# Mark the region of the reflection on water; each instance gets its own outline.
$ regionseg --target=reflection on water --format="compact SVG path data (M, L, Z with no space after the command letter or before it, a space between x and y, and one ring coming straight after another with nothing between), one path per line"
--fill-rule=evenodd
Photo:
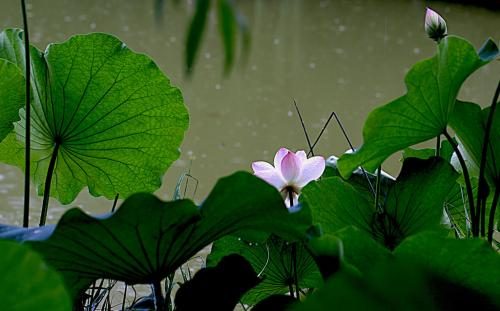
M214 17L211 19L192 80L183 78L183 44L189 16L192 12L192 1L185 1L177 7L169 0L163 25L154 23L153 1L119 0L52 0L43 2L31 1L29 12L32 42L43 49L48 42L61 41L73 34L97 31L115 34L135 50L149 54L182 90L191 115L191 124L182 148L182 156L167 173L163 187L157 192L163 199L171 196L178 177L189 168L200 183L195 198L198 202L208 193L217 178L238 170L250 170L250 163L255 160L269 161L281 145L293 149L306 149L306 143L293 106L293 98L299 105L310 133L314 137L333 109L338 113L354 143L360 145L362 124L371 109L404 93L403 77L413 63L432 54L435 48L433 41L426 38L423 28L426 1L377 1L373 0L339 1L286 0L276 1L238 1L242 13L247 17L252 33L252 48L245 66L240 63L229 77L222 77L223 55ZM500 39L500 14L479 8L437 2L433 7L447 19L450 33L466 37L478 47L489 36ZM22 175L16 167L0 166L0 222L19 223L22 218ZM480 71L465 84L461 98L488 105L499 75L500 66L497 62ZM317 153L322 155L339 154L348 148L336 124L331 124L318 146ZM19 1L3 0L1 4L0 23L2 27L21 27ZM111 208L112 202L82 193L73 205L83 206L90 212L104 212ZM33 194L31 224L36 224L42 201ZM54 201L49 213L49 222L54 222L65 209ZM399 168L397 157L383 168L395 175Z

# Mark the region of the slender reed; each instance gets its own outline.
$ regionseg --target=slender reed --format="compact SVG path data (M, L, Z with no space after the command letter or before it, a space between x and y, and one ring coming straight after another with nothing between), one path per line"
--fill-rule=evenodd
M294 105L299 117L307 142L311 155L314 156L313 146L312 145L307 131L301 114L295 99L294 100Z
M353 152L356 151L348 136L346 131L342 123L335 112L333 112L333 114L350 148ZM366 171L363 167L360 167L363 175L367 181L371 191L374 196L376 196L376 191L373 186L368 175Z

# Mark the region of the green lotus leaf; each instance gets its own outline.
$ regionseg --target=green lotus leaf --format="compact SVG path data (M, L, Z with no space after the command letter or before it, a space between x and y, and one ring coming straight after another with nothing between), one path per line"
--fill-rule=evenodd
M77 209L71 209L63 215L52 235L46 240L29 242L33 247L42 254L47 262L61 272L74 298L78 297L91 282L99 278L106 278L124 281L129 284L150 283L161 280L173 272L208 244L224 236L240 230L259 230L292 239L304 239L310 224L310 215L301 211L291 213L287 210L278 191L267 183L248 173L240 172L220 180L202 205L198 208L191 200L182 200L163 202L151 194L143 193L130 196L115 213L106 218L94 218ZM37 237L30 235L31 241ZM248 195L251 188L253 195Z
M339 160L339 168L342 176L349 176L357 167L362 166L372 172L387 158L395 152L415 144L428 140L441 134L445 131L453 111L459 90L466 78L479 68L494 59L498 54L498 49L491 39L486 42L482 49L478 53L468 41L454 36L447 36L439 42L437 53L434 57L415 64L408 73L405 79L407 94L391 102L372 111L366 120L363 131L363 145L355 153L343 155Z
M171 163L179 157L179 147L188 125L188 114L179 90L171 85L168 79L148 56L133 52L114 36L99 33L84 35L77 35L62 43L49 45L43 53L31 47L33 96L31 121L32 125L32 177L40 195L43 194L45 180L52 155L57 154L50 195L65 204L70 203L86 185L92 195L113 198L118 193L124 198L135 192L152 192L160 186L162 176ZM21 113L22 120L15 125L15 129L0 146L0 160L23 168L24 130L24 109ZM22 31L10 29L0 34L0 58L6 58L24 69L24 55L22 51Z
M404 163L402 170L396 181L389 189L387 195L379 201L384 212L376 211L374 197L368 197L365 192L356 189L356 187L338 177L325 178L317 182L310 184L303 189L300 201L310 209L314 223L320 224L325 233L334 234L345 227L354 226L377 240L390 249L392 249L408 236L430 229L438 229L443 213L443 205L450 190L456 182L457 174L449 164L441 158L433 158L426 160L407 158Z
M480 165L481 157L486 125L491 106L483 109L478 105L473 103L457 101L456 105L450 121L450 125L456 133L467 154L478 168ZM500 181L500 146L498 139L500 132L500 112L495 110L492 126L490 134L489 147L487 151L485 176L490 185L494 188Z
M0 280L0 310L22 311L43 310L64 311L68 311L72 310L70 299L60 275L46 264L39 255L28 247L11 241L0 240L0 273L2 276Z
M386 260L391 257L391 252L385 247L373 239L372 236L354 226L350 226L336 232L334 236L340 239L342 243L344 259L345 263L352 265L362 273L369 271L373 266L373 264Z
M14 122L19 121L20 119L19 114L19 110L24 104L25 99L24 80L22 73L16 65L4 59L0 59L0 107L1 111L0 118L0 142L14 129Z

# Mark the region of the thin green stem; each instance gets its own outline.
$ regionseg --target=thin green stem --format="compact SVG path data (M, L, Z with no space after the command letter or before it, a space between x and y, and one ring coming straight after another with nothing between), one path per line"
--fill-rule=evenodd
M27 15L25 0L21 0L22 14L23 18L24 36L25 65L25 114L25 165L24 188L24 201L23 224L24 228L29 226L30 193L30 154L31 146L30 142L31 138L30 132L31 122L31 111L30 100L31 96L30 73L31 71L30 66L29 39L29 35Z
M380 165L377 171L377 173L375 199L375 211L377 211L379 213L383 213L383 211L380 205L380 201L381 185L381 173L382 169Z
M488 231L487 238L489 243L492 243L493 239L494 225L496 209L497 207L500 195L500 188L496 186L492 204L490 208L490 211L488 225Z
M487 157L487 153L493 121L496 108L500 94L500 81L499 81L493 98L485 128L485 130L482 147L479 175L477 203L478 208L480 208L481 228L481 232L484 237L485 234L485 220L486 208L487 188L487 184L485 176Z
M291 255L292 259L293 271L293 275L295 287L295 296L298 301L300 298L300 294L299 290L300 290L298 282L297 262L297 244L296 242L292 244Z
M487 203L486 196L484 199L479 201L481 205L479 206L478 207L480 215L480 233L483 238L486 236L486 207Z
M60 143L57 139L56 141L52 155L49 164L45 182L44 195L43 197L42 210L40 218L40 226L44 226L46 221L50 194L51 182L59 149L60 145Z
M446 130L444 130L443 134L450 143L453 149L456 154L462 168L463 173L465 181L467 196L471 218L472 229L473 237L478 237L479 235L478 225L478 221L476 221L476 211L474 205L474 201L472 187L470 178L468 170L464 159L460 151L456 142L452 138Z
M165 309L165 302L162 291L161 282L160 280L155 280L153 283L154 292L155 298L156 310L160 311L164 311Z
M436 138L436 147L435 156L438 157L440 156L440 152L441 140L441 135L438 135Z
M299 290L298 278L297 265L297 243L293 243L291 247L291 258L292 268L293 278L293 282L295 286L295 295L296 299L299 299L300 295ZM292 207L294 203L293 196L293 191L290 187L288 190L288 194L290 202L290 207ZM290 286L291 292L289 293L293 296L294 295L293 288L290 284Z
M114 199L114 201L112 207L111 212L114 212L116 208L119 197L119 194L117 193Z

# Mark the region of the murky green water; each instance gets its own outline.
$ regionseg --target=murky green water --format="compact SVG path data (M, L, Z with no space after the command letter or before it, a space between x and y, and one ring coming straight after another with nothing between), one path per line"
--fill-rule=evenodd
M252 160L271 160L278 147L285 146L295 150L307 147L293 104L294 98L299 105L310 133L314 138L332 110L338 112L354 144L360 144L363 121L371 109L405 93L403 78L411 64L432 54L436 45L422 32L426 1L315 1L311 0L253 1L238 1L241 12L247 17L252 33L252 46L246 66L238 65L228 78L222 75L222 51L214 15L208 28L194 75L190 81L183 78L183 44L189 16L193 10L193 1L183 1L177 8L168 0L164 22L159 27L154 20L153 1L121 0L47 0L31 2L29 12L32 42L43 50L48 42L62 41L73 34L91 32L109 32L119 37L133 49L150 55L183 92L191 117L191 124L182 147L182 156L168 172L158 195L166 198L172 194L177 178L188 169L200 182L194 198L199 201L209 192L217 178L238 170L249 170ZM450 33L466 37L478 47L489 36L500 40L500 13L479 8L433 2L432 6L447 18ZM19 224L22 218L22 173L16 168L0 165L0 223ZM481 70L466 83L460 98L488 105L500 74L500 62ZM315 151L321 155L340 154L348 147L336 124L331 124ZM18 0L0 0L0 23L2 27L18 27L22 24ZM112 201L93 198L84 191L71 206L82 206L90 212L103 212L111 209ZM49 222L54 222L67 209L54 200L49 212ZM32 224L37 224L41 200L32 193ZM396 156L384 169L394 174L399 170ZM192 187L187 194L192 197Z

